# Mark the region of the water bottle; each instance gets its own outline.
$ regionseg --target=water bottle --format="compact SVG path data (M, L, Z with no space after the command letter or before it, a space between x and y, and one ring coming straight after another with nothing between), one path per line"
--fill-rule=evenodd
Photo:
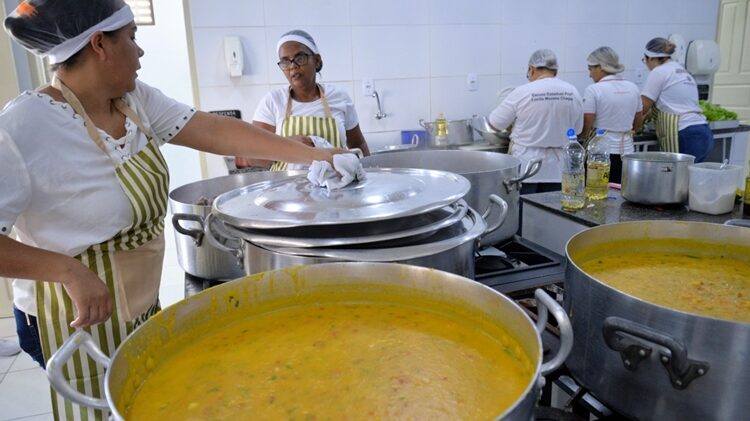
M585 168L584 170L586 152L577 139L574 129L567 130L568 143L563 149L563 155L564 159L562 175L562 186L561 199L562 208L566 210L575 210L583 208L585 204Z
M435 145L447 145L448 141L448 124L445 118L443 113L439 113L435 122Z
M595 137L590 141L587 147L586 182L586 197L590 200L605 200L608 196L608 187L610 170L609 147L608 139L606 138L604 129L597 129Z

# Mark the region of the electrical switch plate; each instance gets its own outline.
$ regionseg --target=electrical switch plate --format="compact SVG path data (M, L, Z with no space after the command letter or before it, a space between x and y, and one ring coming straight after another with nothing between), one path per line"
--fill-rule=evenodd
M476 91L478 82L477 81L477 74L475 73L469 73L466 80L467 84L467 90L472 91Z
M370 78L363 78L362 81L362 87L363 95L368 97L373 96L374 88L373 80Z

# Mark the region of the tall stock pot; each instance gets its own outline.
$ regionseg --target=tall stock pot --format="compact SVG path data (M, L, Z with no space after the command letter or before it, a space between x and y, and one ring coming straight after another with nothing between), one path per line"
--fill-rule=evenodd
M170 208L173 215L172 222L176 231L175 236L177 255L179 264L184 271L194 276L207 279L234 279L245 275L241 259L224 249L219 249L205 240L203 220L211 211L211 201L217 196L228 191L255 183L303 173L299 171L282 171L278 172L264 171L254 172L242 173L208 179L186 184L171 191L169 195Z
M522 181L536 174L541 166L541 161L532 161L521 175L521 161L511 155L490 152L451 150L420 150L370 156L362 159L363 167L396 168L413 168L449 171L466 177L471 182L471 189L464 199L471 207L484 214L488 224L492 225L500 219L500 213L490 212L490 194L496 194L507 202L508 210L505 221L499 228L482 239L483 244L493 244L513 236L518 230L519 214L520 188Z
M416 299L429 310L440 311L450 308L461 309L495 326L501 326L506 336L512 338L531 363L528 383L521 384L523 392L513 398L511 406L496 416L497 420L530 420L543 383L542 376L561 365L570 349L572 333L567 317L561 307L541 290L536 292L540 313L537 327L520 307L502 294L469 279L436 270L399 264L367 263L333 263L289 268L250 276L212 288L168 307L150 319L125 340L110 358L96 349L86 332L78 331L53 355L48 364L48 374L54 387L69 399L89 406L110 409L115 420L124 420L137 392L149 379L149 375L160 370L162 363L171 359L181 346L217 328L279 310L311 300L357 302L368 301L401 303ZM99 362L108 367L104 382L105 398L98 399L80 394L69 386L62 375L67 360L82 347ZM561 350L549 361L542 363L542 349L539 331L546 323L550 311L562 330ZM317 382L327 381L313 373L303 373L299 379L312 378ZM358 372L364 382L378 374L362 370ZM331 380L326 399L337 393L335 380ZM209 396L195 395L192 405L199 406ZM255 388L267 380L244 378ZM205 350L217 359L222 348ZM238 417L247 417L248 408L244 408ZM305 393L303 389L289 393ZM367 414L357 414L365 419Z
M575 378L608 406L630 417L645 420L671 420L746 419L750 411L750 324L698 315L651 303L625 293L589 275L580 268L584 251L605 247L614 240L674 239L703 241L702 253L712 250L712 244L722 243L738 250L750 249L750 229L724 225L690 222L646 221L605 225L585 230L571 238L566 246L567 258L564 305L576 333L572 353L566 364ZM700 281L686 278L686 282Z

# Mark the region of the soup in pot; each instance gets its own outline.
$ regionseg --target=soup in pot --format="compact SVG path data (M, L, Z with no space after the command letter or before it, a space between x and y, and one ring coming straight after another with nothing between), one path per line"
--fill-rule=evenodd
M462 317L412 304L377 302L324 302L293 306L234 322L183 345L149 374L132 399L125 416L132 420L279 419L317 420L336 419L408 419L490 420L503 413L522 396L534 376L536 368L517 342L499 326L486 319Z
M589 275L625 293L655 304L703 316L750 323L750 248L723 244L712 244L691 240L665 239L642 240L614 242L581 252L575 259L581 269Z

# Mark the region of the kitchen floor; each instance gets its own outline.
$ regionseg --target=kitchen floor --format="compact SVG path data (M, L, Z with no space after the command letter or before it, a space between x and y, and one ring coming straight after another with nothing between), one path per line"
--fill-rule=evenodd
M52 420L49 386L45 373L26 353L22 352L13 357L0 357L0 421L14 420L33 421ZM160 290L160 298L162 307L168 306L184 298L184 273L178 264L174 238L174 232L171 222L171 215L167 215L165 227L166 245L166 252L162 276L162 282ZM0 318L0 337L17 340L15 332L15 322L13 318Z

